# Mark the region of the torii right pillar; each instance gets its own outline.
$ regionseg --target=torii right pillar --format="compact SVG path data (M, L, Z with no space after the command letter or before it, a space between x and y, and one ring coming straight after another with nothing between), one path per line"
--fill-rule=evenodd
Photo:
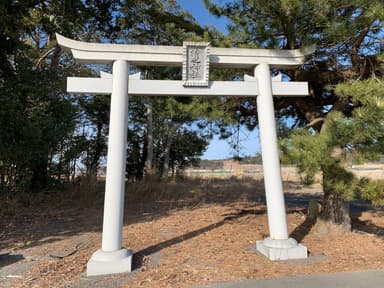
M259 130L263 167L269 230L269 237L256 242L256 249L271 260L282 260L307 258L307 248L288 236L288 231L286 213L281 174L279 153L274 112L271 76L269 65L262 63L257 66L253 72L258 84L257 109L259 126Z

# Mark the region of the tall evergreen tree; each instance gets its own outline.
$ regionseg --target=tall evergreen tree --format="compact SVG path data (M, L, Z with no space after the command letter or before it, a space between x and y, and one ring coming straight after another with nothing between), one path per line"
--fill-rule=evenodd
M248 46L268 48L294 49L315 43L317 47L316 51L300 69L282 72L290 80L309 81L311 97L303 98L282 98L274 101L279 117L292 117L296 122L293 127L309 128L312 134L323 135L318 137L301 136L305 145L296 137L288 145L296 153L294 159L306 161L306 172L322 171L324 191L322 218L334 223L349 226L348 210L345 201L349 199L345 193L340 193L341 179L350 179L337 161L332 158L335 145L322 139L328 139L330 134L334 133L332 124L337 114L341 123L359 111L359 101L350 90L348 97L333 87L343 87L335 85L351 80L365 79L373 75L379 75L377 55L383 47L382 38L383 32L384 4L381 0L323 1L298 1L294 0L268 1L261 0L227 1L221 5L205 0L207 6L213 14L228 17L231 21L229 29L235 46ZM328 154L326 166L316 161ZM375 98L376 94L367 88L367 96ZM367 87L368 83L358 83L351 86L360 85ZM358 150L359 145L348 146ZM294 149L295 144L302 148ZM329 153L323 154L325 148ZM345 192L348 185L344 183Z
M93 27L92 34L102 38L106 33L108 27L114 27L112 10L118 6L119 1L39 1L2 1L0 5L0 18L2 24L0 28L0 100L2 104L0 108L0 136L2 143L2 147L0 155L0 180L3 188L12 189L18 187L24 190L33 190L37 191L46 187L51 176L58 171L61 178L62 166L63 146L77 141L69 141L75 128L79 105L75 105L75 99L66 94L64 82L67 74L71 73L71 69L81 70L79 66L74 66L72 62L63 56L61 49L56 44L54 34L58 32L70 37L77 35L84 39L89 31L89 27Z

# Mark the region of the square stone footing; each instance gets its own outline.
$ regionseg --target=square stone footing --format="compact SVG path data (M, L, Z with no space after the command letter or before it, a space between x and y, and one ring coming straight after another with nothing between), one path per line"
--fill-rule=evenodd
M131 272L132 262L132 252L128 250L123 248L123 249L115 251L110 252L106 252L101 250L96 251L88 262L87 265L87 276L91 276L111 274L129 272Z
M298 244L296 240L292 238L282 240L278 240L269 238L266 238L263 240L256 241L256 249L261 253L272 261L277 260L301 259L307 258L307 248L301 244Z

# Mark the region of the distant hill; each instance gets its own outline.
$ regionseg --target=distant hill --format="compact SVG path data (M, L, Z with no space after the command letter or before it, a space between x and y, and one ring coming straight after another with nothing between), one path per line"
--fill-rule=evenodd
M198 167L198 168L203 169L209 170L222 169L223 165L223 160L209 160L203 159L205 160L200 160Z
M232 158L217 160L209 160L205 159L201 160L197 168L211 170L218 169L222 169L224 165L224 162L230 162L228 161L238 162L238 164L243 165L247 165L254 164L254 165L258 164L262 164L261 156L259 153L258 155L253 157L249 156L240 158Z

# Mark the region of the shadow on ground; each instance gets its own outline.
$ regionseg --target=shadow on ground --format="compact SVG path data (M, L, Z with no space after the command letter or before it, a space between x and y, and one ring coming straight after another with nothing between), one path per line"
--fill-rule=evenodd
M242 210L234 214L223 215L225 216L222 220L199 229L189 232L185 234L162 242L151 246L136 252L133 257L133 270L140 269L144 265L144 261L147 257L156 253L164 249L193 238L217 228L218 228L231 221L235 221L235 220L248 215L259 215L267 213L265 209L249 209L245 210Z
M25 259L23 255L19 254L16 254L7 253L3 254L0 254L0 268L10 265Z
M366 204L361 207L357 207L361 209L352 212L351 214L352 226L353 231L360 233L374 234L380 237L384 237L384 228L383 226L379 226L375 224L370 220L361 220L360 217L364 211L372 210L371 209L368 205L368 208ZM380 213L380 217L384 216L384 207L380 207L375 209L375 212Z
M378 208L374 209L368 204L363 201L357 200L350 202L350 214L351 218L352 230L356 232L376 235L380 237L384 237L384 227L379 226L373 223L369 220L363 221L359 219L363 212L375 210L376 211L384 211L383 208ZM287 194L286 199L288 206L293 206L297 205L300 207L305 207L302 211L303 214L307 214L306 208L310 200L313 200L321 202L321 197L315 195ZM290 237L291 237L300 242L309 234L313 226L316 224L317 218L306 217L303 223L297 227L290 233Z

